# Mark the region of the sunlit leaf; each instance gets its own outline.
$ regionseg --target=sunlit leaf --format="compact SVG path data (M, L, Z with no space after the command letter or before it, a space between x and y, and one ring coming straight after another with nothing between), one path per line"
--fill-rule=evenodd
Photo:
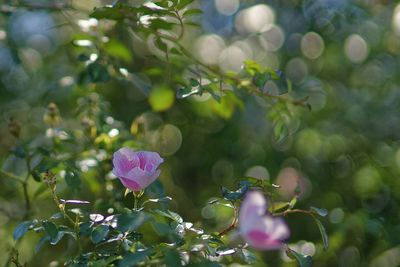
M156 209L158 210L154 210L155 213L165 217L167 217L175 221L180 224L183 223L183 218L178 214L169 210L163 211L164 210L160 210Z
M122 43L114 39L111 39L110 41L103 45L106 52L110 55L121 59L129 62L132 58L132 55L128 48Z
M312 257L308 255L304 255L297 252L287 247L286 249L286 253L288 256L289 257L296 260L299 265L299 267L312 267Z

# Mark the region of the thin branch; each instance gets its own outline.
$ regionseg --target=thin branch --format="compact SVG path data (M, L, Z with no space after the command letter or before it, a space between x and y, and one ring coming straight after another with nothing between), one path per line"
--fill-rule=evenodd
M11 173L7 172L3 170L0 170L0 175L7 178L12 179L18 182L23 183L24 183L24 180L17 176Z
M231 231L231 230L235 229L238 219L238 208L233 204L235 203L231 202L232 205L234 210L234 217L230 225L225 229L221 231L221 232L217 235L221 237L225 235Z
M298 100L292 99L279 95L274 95L267 93L269 92L264 92L260 90L250 81L246 81L234 76L226 74L217 69L205 64L199 60L193 57L191 52L186 49L182 44L180 44L178 39L172 36L169 36L165 34L155 33L157 37L170 41L177 45L183 54L185 56L189 58L199 65L206 69L210 72L223 79L228 80L235 83L241 88L246 89L250 93L254 94L258 96L265 97L270 99L274 99L281 102L288 102L292 104L301 106L308 107L307 101L308 97Z
M274 213L273 216L285 216L289 214L297 213L301 213L310 215L314 215L313 214L311 211L298 209L289 209L291 210L282 211L284 212Z
M180 27L180 32L178 38L179 39L181 39L183 37L184 33L184 26L182 18L179 13L178 10L175 10L175 12L176 16L179 21Z
M67 9L74 9L70 4L62 3L56 3L48 4L36 3L30 2L32 3L19 3L16 5L11 5L3 4L5 5L0 5L0 13L5 13L7 14L12 13L16 11L21 8L24 8L34 10L41 9L55 11L59 11Z

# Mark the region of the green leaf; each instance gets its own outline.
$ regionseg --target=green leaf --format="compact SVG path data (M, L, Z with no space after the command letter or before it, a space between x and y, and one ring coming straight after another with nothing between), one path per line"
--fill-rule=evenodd
M129 253L123 256L123 260L119 262L119 266L123 267L128 266L134 266L143 261L150 255L153 253L153 249L146 249L144 250L138 251L134 253Z
M104 50L110 55L114 57L119 58L128 62L132 59L132 55L128 48L122 43L114 39L112 39L104 45Z
M157 222L156 221L152 221L152 225L157 234L163 236L169 234L171 231L171 226L170 228L169 224Z
M193 0L180 0L176 7L177 9L181 10L193 2L195 1Z
M149 102L153 110L158 111L165 111L172 107L173 104L175 99L175 95L173 91L169 88L165 86L159 86L154 88L153 88L150 94L149 98Z
M255 254L250 251L246 249L241 249L239 254L242 259L246 264L250 264L250 265L255 263L257 259L255 255Z
M174 221L175 221L180 224L183 223L183 218L178 214L169 210L163 211L164 210L160 210L156 209L158 210L154 210L155 213L162 216L172 219Z
M222 195L224 198L224 199L232 201L236 200L241 199L248 190L250 185L250 183L246 181L241 181L240 184L240 188L235 191L231 191L224 187L221 187Z
M67 171L65 174L65 180L67 184L72 190L73 191L80 191L81 184L81 180L78 173L76 172L71 171Z
M328 212L327 210L322 208L310 207L310 211L311 211L316 214L323 217L327 216Z
M258 88L262 90L265 85L267 81L271 79L271 74L266 72L262 72L264 73L257 73L253 78L253 82Z
M219 263L214 261L206 260L202 260L204 261L200 261L195 263L190 263L187 265L184 266L191 267L221 267L223 266Z
M61 212L59 212L54 214L49 218L53 220L55 219L59 219L64 218L64 214Z
M188 10L183 13L183 17L193 16L194 15L198 15L203 13L203 11L199 9L190 9Z
M312 257L308 255L304 255L297 252L287 247L286 249L286 253L288 256L289 257L296 260L300 267L312 267Z
M96 227L95 227L92 232L91 235L91 239L94 244L96 244L100 242L106 237L109 232L109 226L107 225L100 225Z
M122 232L131 231L135 230L143 224L148 220L148 216L144 213L143 212L131 211L132 212L125 213L118 216L117 221L117 229Z
M289 203L289 209L293 209L297 202L298 198L296 195L295 197L293 197Z
M122 20L124 17L123 13L119 10L115 8L106 6L105 7L95 8L94 13L93 11L90 15L90 17L98 19L120 20Z
M323 244L325 250L327 249L329 245L329 241L327 233L325 228L319 219L318 219L314 216L312 216L316 222L322 238Z
M102 82L106 82L110 80L110 76L105 66L96 62L89 64L87 68L88 72L90 78L93 83Z
M178 267L182 266L182 260L178 251L173 249L168 249L165 254L165 263L167 267Z
M16 147L10 151L15 155L15 156L20 158L24 158L26 157L26 153L24 149L23 148L18 146L19 147Z
M194 87L201 85L200 84L198 80L191 78L189 81L191 86Z
M50 244L52 245L56 245L63 237L65 233L64 231L58 231L56 236L55 237L50 239Z
M202 91L200 87L199 88L193 89L189 87L186 87L179 89L176 94L177 98L181 99L186 98L193 95L199 95L203 92Z
M55 239L57 237L58 231L57 226L53 223L49 221L44 221L42 224L46 232L50 237L51 239Z
M167 30L171 30L175 25L174 23L168 22L166 20L159 18L155 19L152 19L150 23L150 28L155 31L160 29Z
M142 205L145 205L147 203L151 203L149 202L156 203L165 202L169 202L173 199L171 197L167 196L160 198L156 198L148 199L145 201L144 201Z
M50 236L46 235L47 236L43 236L39 241L35 247L35 253L38 253L41 248L44 244L45 243L51 239Z
M89 235L91 230L91 226L92 227L94 223L92 222L83 222L85 223L80 223L79 228L79 234L82 235Z
M13 239L16 240L20 239L29 229L30 227L35 225L38 222L35 220L33 221L25 221L19 224L15 229L13 233Z

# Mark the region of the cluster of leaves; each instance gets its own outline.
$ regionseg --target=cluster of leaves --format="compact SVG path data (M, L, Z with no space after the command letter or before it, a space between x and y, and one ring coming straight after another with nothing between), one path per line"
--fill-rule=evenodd
M168 209L169 197L144 199L138 208L130 209L124 208L120 213L106 216L102 214L88 212L80 208L71 207L91 204L87 201L58 199L54 189L56 181L44 180L52 191L54 199L60 210L48 219L42 220L35 219L22 222L16 228L13 235L14 239L18 240L31 230L42 235L35 249L37 253L46 242L56 246L65 237L69 237L74 240L76 252L75 256L70 255L65 265L72 266L132 266L141 264L150 265L164 264L168 266L220 266L220 263L239 262L250 264L255 262L256 256L243 245L233 245L229 238L225 238L231 230L235 230L238 213L238 205L248 190L256 189L265 191L270 196L271 212L276 216L298 212L308 214L314 218L322 235L324 247L328 247L328 239L323 225L315 216L327 216L326 210L312 207L308 210L293 209L297 201L297 196L289 202L281 203L273 202L274 190L277 186L266 181L253 178L247 178L240 182L238 190L232 191L224 187L221 188L222 198L209 201L208 205L223 205L234 210L234 217L230 226L221 232L206 233L203 229L195 227L193 223L187 222L178 214ZM305 267L311 266L312 261L310 256L300 254L287 246L286 253L298 262L300 266ZM143 229L149 228L164 241L154 243L148 242L152 238L144 236ZM151 203L159 204L158 208L150 207ZM140 196L133 194L135 198Z

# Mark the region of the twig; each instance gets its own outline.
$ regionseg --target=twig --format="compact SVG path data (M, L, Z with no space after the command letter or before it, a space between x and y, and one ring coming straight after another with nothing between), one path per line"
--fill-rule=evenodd
M273 216L285 216L289 214L296 213L301 213L311 215L313 215L311 211L298 209L289 209L291 210L282 211L284 212L274 213Z
M235 206L233 202L230 203L232 204L234 211L234 217L230 225L225 229L221 231L218 235L220 237L224 236L225 235L235 228L238 220L238 210L236 206Z
M175 13L178 20L179 20L180 28L180 32L178 38L179 39L181 39L183 37L184 33L184 26L183 21L178 11L179 10L175 10L175 12L173 13Z
M188 57L192 60L197 64L201 66L217 76L221 77L222 79L229 80L236 84L240 87L246 89L250 93L263 97L266 97L270 99L274 99L281 102L289 102L294 105L304 106L305 107L309 107L306 102L308 97L299 100L291 99L278 95L274 95L267 93L269 92L264 92L260 90L250 81L243 80L235 76L228 75L210 66L205 64L192 56L191 52L186 49L182 44L180 44L178 39L172 36L169 36L165 34L156 33L154 34L158 37L172 42L179 47L184 56Z
M20 3L16 5L11 5L3 4L5 5L0 5L0 13L6 13L6 14L15 12L16 11L20 8L32 9L34 10L38 9L42 9L54 11L59 11L67 9L74 9L71 5L63 3L58 3L46 4L36 3L30 2L32 3Z

